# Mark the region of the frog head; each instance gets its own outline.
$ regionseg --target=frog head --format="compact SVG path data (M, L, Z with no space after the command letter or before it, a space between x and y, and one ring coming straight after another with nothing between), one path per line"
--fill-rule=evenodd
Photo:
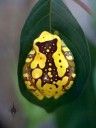
M41 33L39 37L35 39L33 43L33 47L37 53L40 51L41 48L41 52L42 50L44 54L46 52L49 51L50 51L51 47L55 47L59 49L60 48L61 48L62 41L61 40L59 37L59 36L52 34L46 31L45 31ZM44 50L48 50L46 51Z

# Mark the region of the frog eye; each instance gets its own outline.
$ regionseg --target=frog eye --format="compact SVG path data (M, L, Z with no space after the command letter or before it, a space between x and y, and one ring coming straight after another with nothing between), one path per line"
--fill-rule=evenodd
M27 88L37 99L41 100L45 98L52 98L57 99L68 91L71 87L74 82L74 80L76 76L75 71L75 67L74 58L71 51L70 50L66 45L62 46L62 41L59 36L55 35L52 35L51 33L44 31L34 42L34 47L29 53L25 61L25 64L23 70L23 76L25 84ZM46 38L46 40L42 40L41 37L44 38L44 34L45 35L50 38Z

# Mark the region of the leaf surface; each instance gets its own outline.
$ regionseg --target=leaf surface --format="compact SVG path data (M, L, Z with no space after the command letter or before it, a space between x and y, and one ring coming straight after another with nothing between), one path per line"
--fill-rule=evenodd
M62 105L70 102L77 98L80 94L85 86L90 70L90 58L88 46L85 36L80 26L69 10L66 6L62 1L63 0L39 0L39 1L33 9L28 17L21 33L20 48L19 60L18 67L18 77L20 90L24 97L26 97L29 101L46 109L48 112L52 112L53 111L57 108ZM69 48L72 52L74 56L75 60L76 72L76 78L73 85L69 91L58 99L59 100L54 100L53 98L49 99L45 99L41 101L37 100L27 89L24 83L23 77L22 75L22 71L25 61L26 58L29 52L32 48L33 43L34 39L38 37L43 31L48 31L52 33L54 33L54 31L58 31L59 33L60 38L64 40L65 43Z

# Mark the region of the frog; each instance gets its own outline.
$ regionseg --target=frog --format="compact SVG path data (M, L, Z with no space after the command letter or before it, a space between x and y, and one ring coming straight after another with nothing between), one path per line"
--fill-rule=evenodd
M58 99L60 97L68 91L72 86L74 82L76 75L75 70L75 66L74 57L71 51L67 46L65 43L58 35L54 34L51 33L47 31L43 31L33 42L33 47L26 57L25 62L23 69L23 77L26 88L39 100L43 100L45 98L49 99L50 98Z

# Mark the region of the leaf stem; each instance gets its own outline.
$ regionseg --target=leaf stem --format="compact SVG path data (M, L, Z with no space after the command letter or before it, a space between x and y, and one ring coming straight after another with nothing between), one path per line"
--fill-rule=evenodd
M79 3L79 7L80 5L87 13L91 15L91 11L89 7L80 0L74 0L78 5Z
M50 16L49 20L50 30L50 34L51 32L51 12L52 4L52 0L50 0Z

